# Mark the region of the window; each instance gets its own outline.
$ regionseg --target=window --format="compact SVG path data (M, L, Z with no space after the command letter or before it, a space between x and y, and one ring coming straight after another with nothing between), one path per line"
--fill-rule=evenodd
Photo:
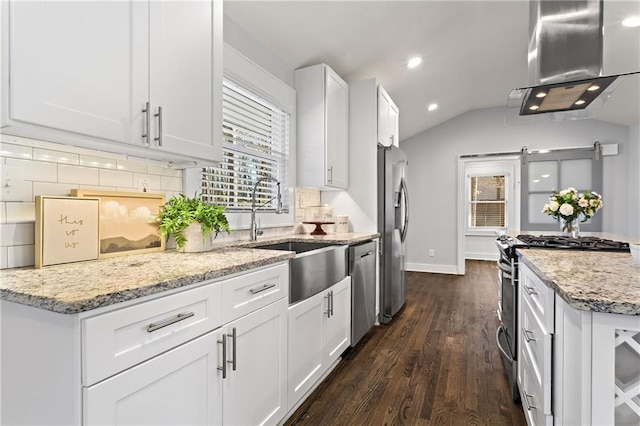
M506 227L506 214L505 175L496 175L494 176L470 176L470 191L469 228L502 228Z
M223 84L223 160L218 166L203 168L201 188L205 201L223 205L230 211L250 210L254 185L261 177L271 177L281 182L283 210L288 211L287 168L289 141L289 114L266 100L226 79ZM262 210L275 210L276 204L277 184L271 180L263 180L256 189L256 205L264 205Z

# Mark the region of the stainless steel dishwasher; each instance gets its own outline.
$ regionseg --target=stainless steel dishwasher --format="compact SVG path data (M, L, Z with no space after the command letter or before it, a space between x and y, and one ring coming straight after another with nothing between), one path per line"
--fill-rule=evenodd
M375 310L376 286L376 242L370 241L365 243L349 247L349 275L351 276L352 294L352 302L351 317L352 321L351 336L351 347L355 346L358 342L371 328L375 324L376 316Z

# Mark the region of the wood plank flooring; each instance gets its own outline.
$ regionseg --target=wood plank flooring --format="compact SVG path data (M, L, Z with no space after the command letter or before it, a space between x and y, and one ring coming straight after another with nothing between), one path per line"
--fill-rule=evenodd
M512 403L495 339L497 325L496 306L496 275L494 262L466 261L466 276L409 272L406 305L400 313L389 325L376 327L364 337L357 347L347 352L343 360L331 374L290 418L285 425L526 425L521 405Z

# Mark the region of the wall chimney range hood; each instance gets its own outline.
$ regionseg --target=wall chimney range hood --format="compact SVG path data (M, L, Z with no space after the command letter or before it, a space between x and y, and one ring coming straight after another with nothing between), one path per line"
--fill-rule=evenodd
M602 76L603 50L603 0L529 0L529 26L530 38L528 52L528 70L530 87L513 89L509 95L505 120L506 124L517 124L546 121L555 121L594 118L607 99L619 84L627 77L640 72L635 72L606 76Z

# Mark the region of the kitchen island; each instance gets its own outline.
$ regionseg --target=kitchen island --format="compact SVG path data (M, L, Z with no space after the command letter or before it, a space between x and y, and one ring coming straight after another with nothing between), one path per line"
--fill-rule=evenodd
M640 369L640 267L634 264L630 253L599 252L584 250L552 250L527 248L518 250L519 262L519 314L518 345L519 350L518 384L528 424L637 424L640 420Z

